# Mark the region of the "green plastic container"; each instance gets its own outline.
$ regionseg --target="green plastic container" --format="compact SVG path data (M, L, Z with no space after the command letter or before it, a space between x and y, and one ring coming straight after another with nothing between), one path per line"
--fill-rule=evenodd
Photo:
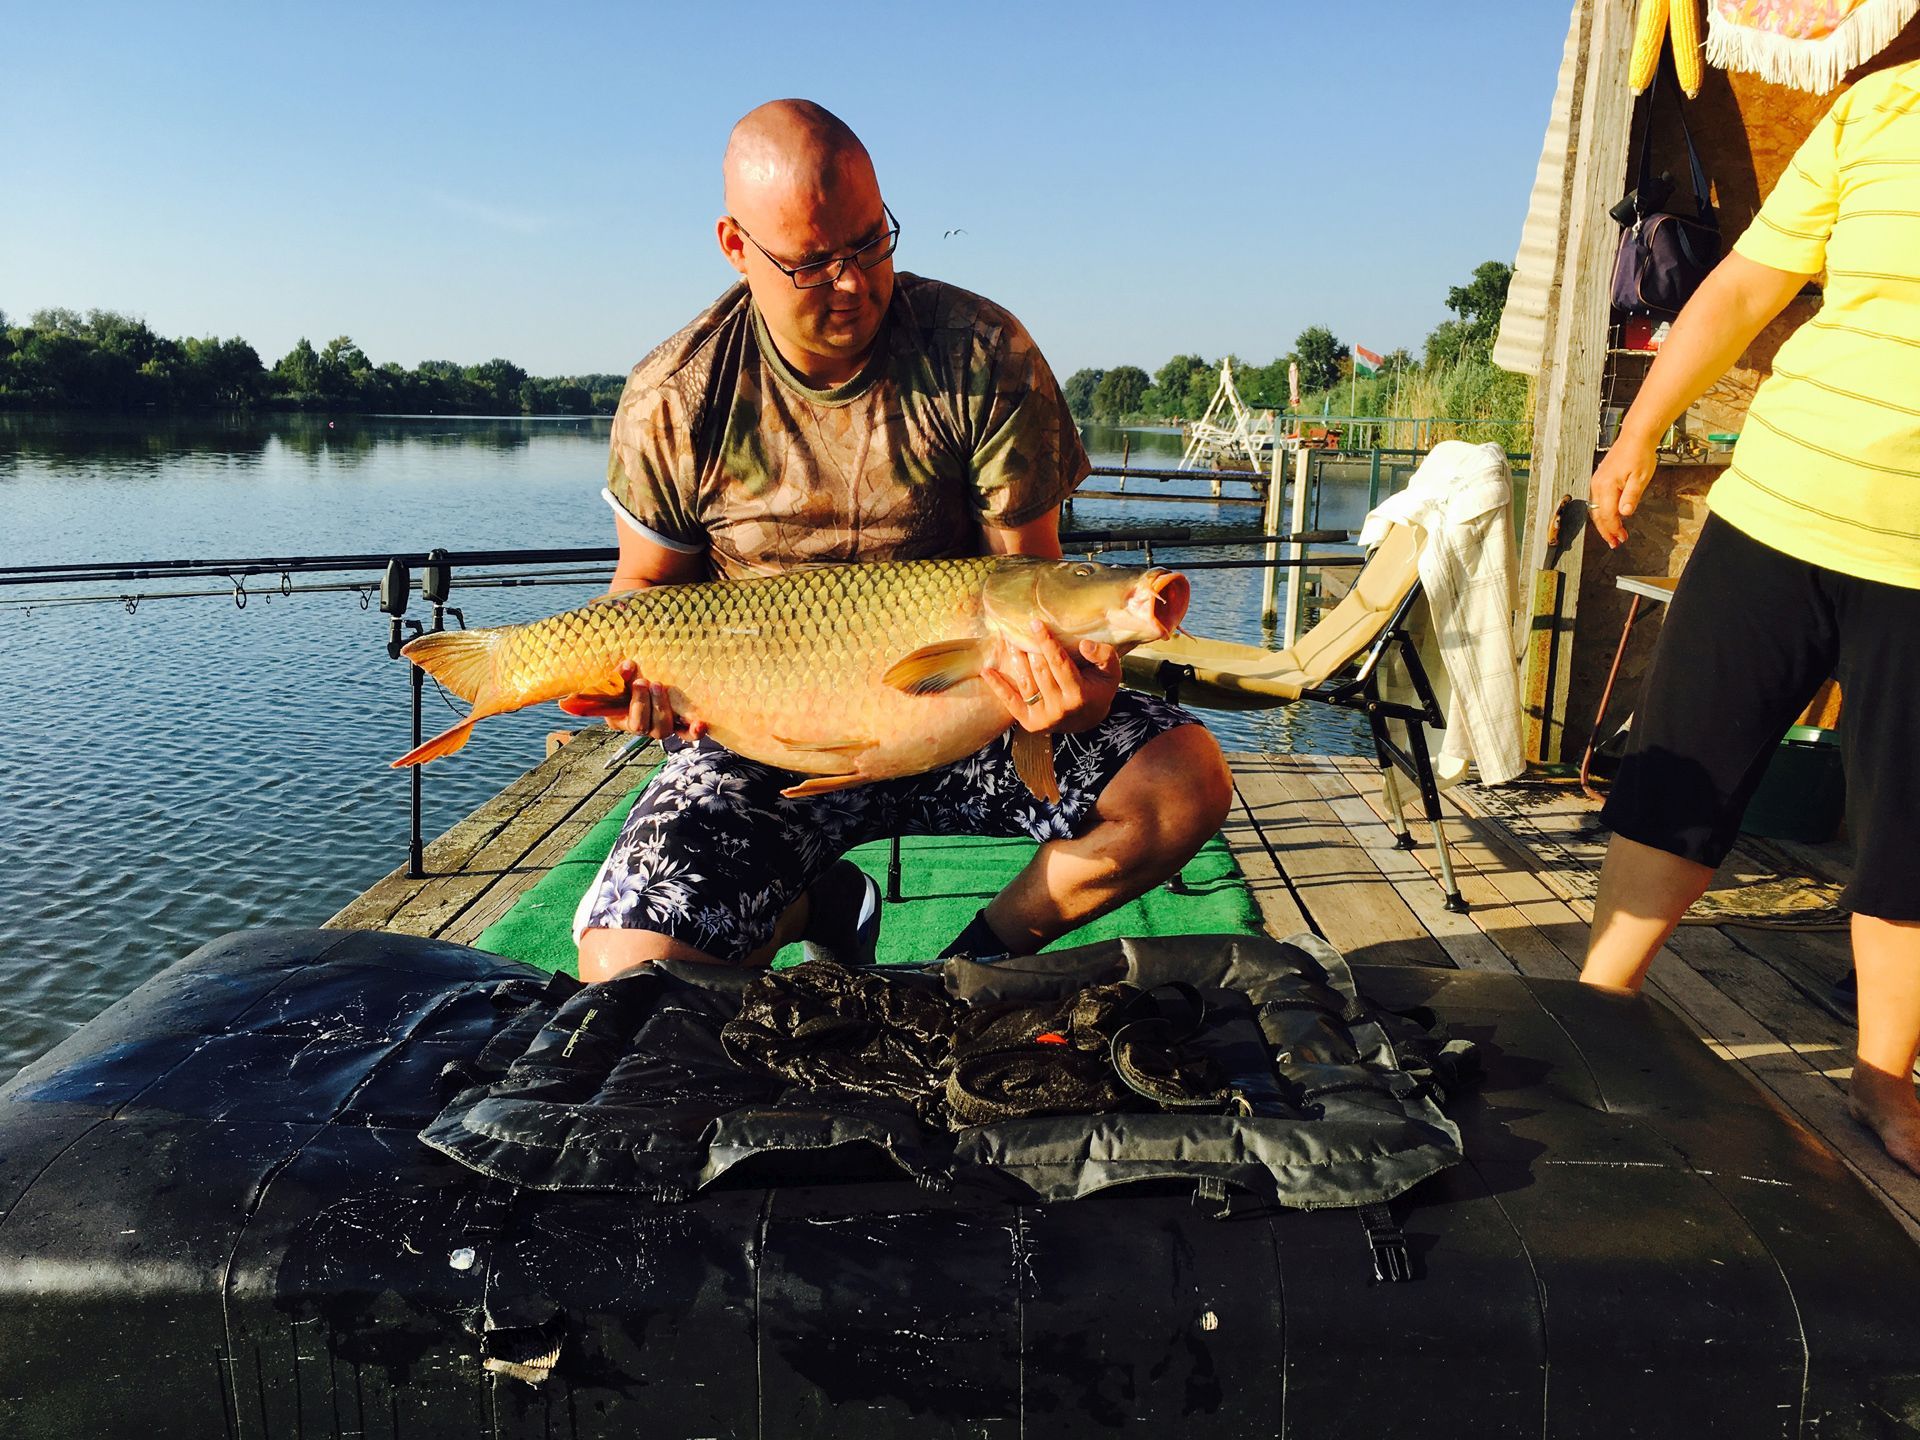
M1746 833L1762 837L1816 843L1833 839L1839 829L1845 810L1845 781L1837 732L1808 726L1794 726L1788 730L1749 804L1741 828Z

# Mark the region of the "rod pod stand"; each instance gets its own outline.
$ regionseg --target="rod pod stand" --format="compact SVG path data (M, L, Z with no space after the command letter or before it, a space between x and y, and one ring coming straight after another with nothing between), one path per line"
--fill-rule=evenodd
M414 620L404 622L414 635L444 631L446 615L452 614L465 629L463 612L446 604L451 588L451 570L447 551L443 547L430 550L421 572L420 589L422 598L433 606L430 626ZM389 654L397 658L400 648L400 632L410 586L405 565L398 557L390 560L382 584L382 609L393 615L389 640ZM410 805L408 878L424 878L423 797L423 765L410 766ZM416 748L423 740L423 703L425 671L414 665L410 673L412 743ZM388 610L390 595L397 603L397 609Z
M380 610L390 618L387 651L390 658L399 658L406 632L418 637L426 628L420 621L404 619L412 588L410 573L404 561L395 556L389 560L382 577L380 592ZM417 764L409 768L410 824L407 875L411 878L423 878L422 797L421 767ZM417 747L422 741L424 672L414 665L410 672L412 746Z

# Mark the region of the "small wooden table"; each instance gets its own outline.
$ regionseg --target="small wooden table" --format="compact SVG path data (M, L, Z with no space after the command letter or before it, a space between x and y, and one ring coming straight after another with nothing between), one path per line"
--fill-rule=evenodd
M1630 608L1627 626L1631 627L1633 614L1641 599L1650 599L1658 603L1665 603L1671 599L1677 587L1679 577L1655 576L1621 576L1616 578L1616 588L1633 596L1634 600Z

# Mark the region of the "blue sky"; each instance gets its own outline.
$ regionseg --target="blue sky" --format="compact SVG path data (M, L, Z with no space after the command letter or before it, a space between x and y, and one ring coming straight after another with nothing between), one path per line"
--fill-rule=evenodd
M1178 350L1269 360L1315 322L1377 351L1418 342L1444 314L1444 293L1483 259L1512 260L1547 114L1569 7L1560 0L1495 0L1483 5L1246 3L688 4L106 5L27 0L0 7L0 309L16 319L49 304L133 311L165 334L244 335L270 364L298 338L350 334L377 362L506 357L540 374L625 370L731 280L712 240L724 134L741 112L770 97L802 94L835 109L866 141L903 230L900 266L980 290L1020 314L1062 375L1083 366L1158 365Z

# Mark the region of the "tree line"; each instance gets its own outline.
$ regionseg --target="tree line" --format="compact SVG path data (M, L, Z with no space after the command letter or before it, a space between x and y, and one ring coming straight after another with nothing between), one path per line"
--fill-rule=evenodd
M432 359L409 370L391 361L377 366L350 337L339 335L317 350L305 336L269 369L251 344L240 338L170 338L156 334L143 319L105 310L44 309L17 326L0 313L0 406L118 410L271 408L410 413L576 415L612 413L627 377L607 374L538 378L499 357L473 366Z
M1524 383L1493 369L1489 356L1513 270L1509 265L1492 260L1478 265L1466 285L1449 287L1446 302L1454 317L1441 323L1427 337L1420 357L1401 347L1385 354L1377 374L1355 378L1351 348L1323 325L1308 326L1296 338L1292 350L1261 366L1230 355L1237 391L1251 408L1289 410L1289 367L1298 365L1303 411L1321 410L1328 401L1337 413L1345 413L1350 399L1362 414L1388 414L1395 394L1409 376L1424 376L1426 393L1455 394L1479 407L1512 408L1516 420L1524 400ZM1102 423L1200 419L1216 392L1222 363L1196 354L1180 354L1150 373L1135 364L1075 371L1062 385L1069 408L1077 419Z

